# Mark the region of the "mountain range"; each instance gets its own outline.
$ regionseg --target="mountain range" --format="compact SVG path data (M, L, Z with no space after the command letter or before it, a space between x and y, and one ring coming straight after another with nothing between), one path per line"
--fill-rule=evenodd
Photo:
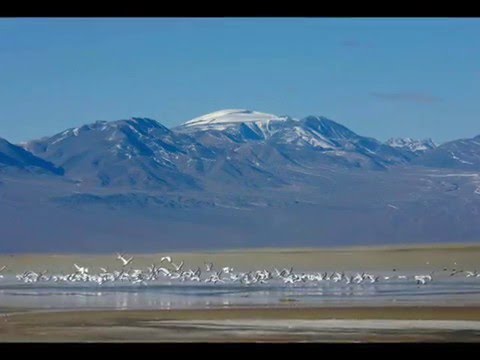
M0 223L5 241L0 242L0 252L31 251L160 251L164 249L193 249L280 246L332 246L381 243L477 241L480 237L480 224L476 221L480 208L480 136L452 141L438 145L429 139L395 138L384 142L359 134L336 122L321 116L309 116L299 119L247 110L221 110L189 121L170 129L152 119L138 118L106 122L100 121L65 130L51 136L15 145L0 138Z

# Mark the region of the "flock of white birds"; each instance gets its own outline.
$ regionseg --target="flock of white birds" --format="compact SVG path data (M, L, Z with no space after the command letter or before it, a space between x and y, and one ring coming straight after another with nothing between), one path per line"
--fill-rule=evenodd
M356 285L398 280L411 281L419 285L424 285L434 280L433 276L435 271L428 274L406 275L376 275L368 273L322 272L294 272L293 268L275 269L271 271L266 269L244 272L235 272L233 268L228 266L217 269L213 263L205 263L203 271L199 266L195 269L184 270L184 262L174 263L170 256L161 257L159 265L152 264L145 270L132 268L133 257L127 258L121 254L117 254L116 258L120 263L121 269L109 271L106 267L99 267L99 272L91 274L89 268L75 264L73 264L74 272L66 274L48 274L48 271L39 272L27 271L14 277L22 283L55 282L73 283L80 282L102 285L106 283L127 282L133 284L146 285L150 282L163 279L184 282L199 282L216 284L237 283L245 285L264 284L277 280L286 285L290 285L310 283L311 284L328 282ZM448 276L480 277L480 273L476 271L467 271L453 269L449 270L445 268L443 272ZM5 278L2 274L8 267L4 266L0 268L0 280Z

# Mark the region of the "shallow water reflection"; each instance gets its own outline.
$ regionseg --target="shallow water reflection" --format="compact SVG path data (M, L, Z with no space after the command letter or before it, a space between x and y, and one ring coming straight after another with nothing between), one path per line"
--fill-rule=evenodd
M138 286L126 284L117 284L106 286L86 286L82 284L52 284L48 283L30 284L21 284L5 281L0 284L0 304L4 307L51 309L173 309L248 306L276 306L280 305L311 306L365 306L388 305L480 305L480 281L471 281L467 279L440 279L420 286L410 281L402 281L367 284L324 283L290 286L277 283L249 286L226 284L215 285L209 284L150 284L146 286Z

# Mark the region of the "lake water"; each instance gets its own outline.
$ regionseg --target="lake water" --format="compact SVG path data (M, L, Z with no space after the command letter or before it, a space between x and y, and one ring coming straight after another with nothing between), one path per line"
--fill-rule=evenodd
M391 280L374 283L352 284L327 282L287 285L277 281L259 285L187 283L178 283L158 281L144 285L133 285L129 283L111 283L102 285L53 283L48 282L28 284L20 283L13 278L6 277L0 281L0 307L53 310L62 309L120 309L124 310L159 309L178 309L201 308L277 306L285 305L292 306L359 306L400 305L480 305L480 278L468 278L462 277L441 277L424 285L418 285L412 280Z

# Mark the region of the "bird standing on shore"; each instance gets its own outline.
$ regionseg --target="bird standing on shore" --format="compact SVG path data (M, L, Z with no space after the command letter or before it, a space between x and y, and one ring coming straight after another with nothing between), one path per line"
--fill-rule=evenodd
M432 276L430 275L417 275L413 277L419 286L419 284L423 285L426 284L427 281L432 281Z
M230 274L229 273L233 272L233 268L229 267L224 267L223 269L222 267L222 271L226 274Z

